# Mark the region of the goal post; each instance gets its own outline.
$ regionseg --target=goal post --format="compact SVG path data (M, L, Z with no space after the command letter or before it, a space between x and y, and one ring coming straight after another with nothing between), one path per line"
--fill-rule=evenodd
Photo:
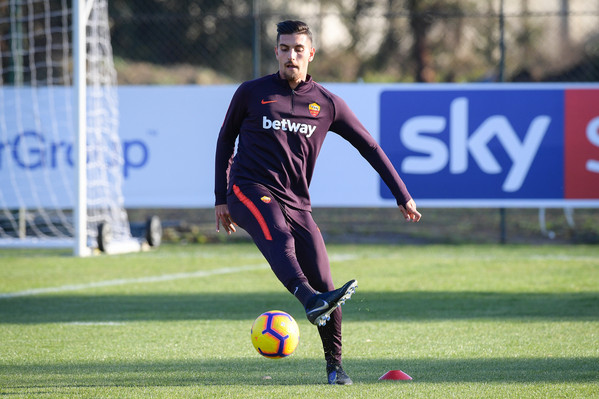
M99 249L109 253L131 252L141 249L141 240L132 237L122 192L123 153L118 132L118 102L108 20L108 0L0 0L0 247L71 247L75 256L87 256Z
M84 0L84 4L77 0L73 0L72 18L73 22L72 34L73 74L73 85L75 97L75 137L74 141L75 155L75 175L76 197L73 213L74 236L73 251L75 256L85 256L89 254L89 248L87 244L87 171L86 165L87 151L87 128L86 109L87 105L86 92L87 85L86 50L86 26L95 0Z

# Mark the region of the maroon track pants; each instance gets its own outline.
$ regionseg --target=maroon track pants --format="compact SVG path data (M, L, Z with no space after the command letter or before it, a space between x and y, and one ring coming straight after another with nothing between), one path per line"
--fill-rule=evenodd
M328 256L322 235L312 217L311 212L290 208L277 201L267 189L260 185L245 185L241 187L234 186L234 191L227 199L229 211L234 222L248 232L259 249L268 262L275 275L292 294L295 287L301 282L307 282L315 291L326 292L334 289ZM341 328L342 314L340 306L331 315L331 320L324 326L318 328L323 345L325 358L328 363L341 364Z

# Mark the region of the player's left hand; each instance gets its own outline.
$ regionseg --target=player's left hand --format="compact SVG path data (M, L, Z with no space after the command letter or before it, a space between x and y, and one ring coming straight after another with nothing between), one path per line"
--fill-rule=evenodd
M403 206L399 206L400 210L402 213L406 221L411 222L417 222L421 219L421 215L417 210L415 200L411 199Z

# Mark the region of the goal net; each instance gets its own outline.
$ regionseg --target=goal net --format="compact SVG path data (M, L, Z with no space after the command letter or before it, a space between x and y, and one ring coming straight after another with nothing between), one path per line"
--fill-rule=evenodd
M118 248L119 243L135 248L136 240L132 239L122 194L122 149L118 133L118 116L115 72L110 41L107 0L0 0L0 246L43 247L74 247L79 233L89 249ZM85 153L85 209L79 209L77 175L77 135L79 131L76 122L77 107L73 71L75 66L73 42L74 20L72 1L79 1L88 13L85 31L85 60L86 78L82 80L85 87ZM86 220L83 229L76 228L74 216L80 212Z

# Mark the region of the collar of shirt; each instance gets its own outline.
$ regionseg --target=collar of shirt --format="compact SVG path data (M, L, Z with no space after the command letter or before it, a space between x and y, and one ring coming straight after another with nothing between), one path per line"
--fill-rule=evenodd
M307 74L306 80L301 82L294 90L297 93L307 92L311 89L313 82L311 75ZM279 72L272 75L276 82L280 85L288 89L291 89L287 80L281 78Z

